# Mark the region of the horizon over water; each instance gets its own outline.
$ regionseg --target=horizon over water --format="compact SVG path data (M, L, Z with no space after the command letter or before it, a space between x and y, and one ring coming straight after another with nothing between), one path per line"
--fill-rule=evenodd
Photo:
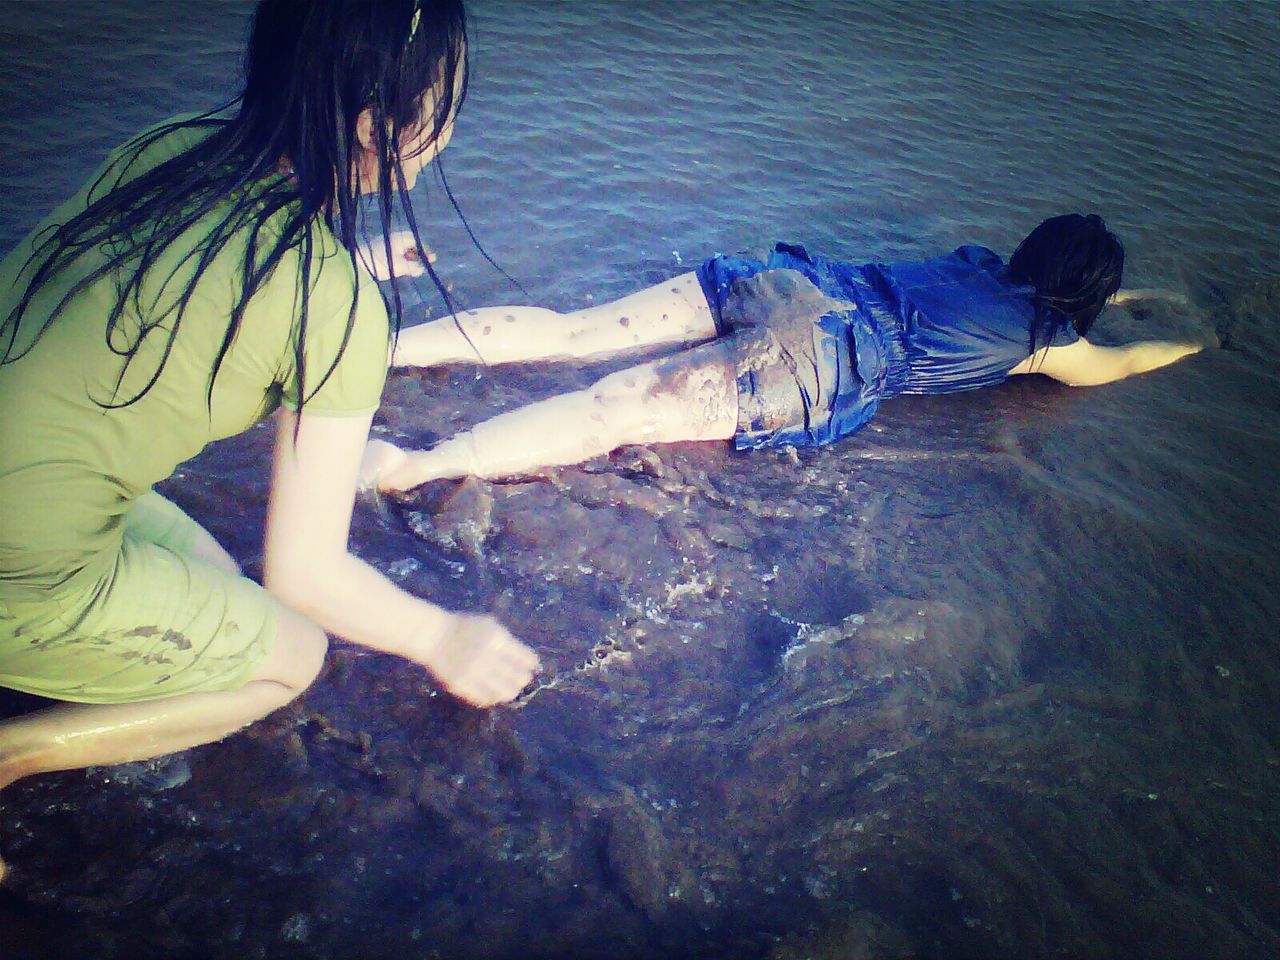
M537 648L546 670L516 707L479 713L456 704L411 665L335 642L325 674L299 701L231 739L186 753L189 781L159 762L147 777L106 768L31 778L0 796L0 850L13 875L0 890L0 952L6 960L96 958L725 958L1252 958L1280 953L1280 605L1278 567L1280 248L1280 65L1273 3L650 3L473 1L469 5L474 78L443 166L450 186L486 251L542 305L562 310L602 302L691 269L702 257L788 240L854 262L931 257L972 241L1006 254L1046 215L1097 211L1126 244L1126 287L1162 287L1186 298L1103 313L1097 339L1188 338L1219 345L1166 369L1106 387L1074 390L1031 376L970 394L887 401L866 430L825 451L734 453L724 444L653 445L514 482L434 485L408 501L357 504L351 547L409 590L450 607L492 611ZM2 254L97 167L107 151L147 124L232 97L252 3L0 2ZM419 446L542 396L587 385L612 365L393 372L374 431ZM271 438L265 426L209 449L162 486L257 574ZM527 301L472 245L432 174L423 172L413 203L437 269L463 307ZM404 288L419 317L444 309L429 283Z

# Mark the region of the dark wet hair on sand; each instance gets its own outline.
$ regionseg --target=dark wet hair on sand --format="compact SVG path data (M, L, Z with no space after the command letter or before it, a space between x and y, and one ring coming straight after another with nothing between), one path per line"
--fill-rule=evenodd
M248 242L238 262L239 294L210 370L207 396L239 328L248 302L290 250L297 250L298 290L309 290L321 256L313 230L318 219L333 230L351 258L354 280L360 196L356 124L362 110L372 111L378 174L376 204L389 264L392 260L388 232L397 211L424 250L409 201L399 148L401 134L428 127L427 147L441 135L465 98L467 74L466 20L462 0L260 0L252 23L242 95L214 111L152 129L118 151L90 190L87 209L39 237L21 276L29 279L16 305L0 325L0 364L20 360L78 294L108 275L116 281L116 300L104 323L107 341L123 360L114 395L102 407L125 407L141 399L159 379L199 278L232 238L247 231ZM194 229L202 231L191 276L162 278L169 306L152 310L135 336L125 336L127 311L143 309L143 283L167 249ZM76 281L47 315L28 318L28 309L40 288L73 264L86 250L108 249L107 260ZM302 296L291 336L301 409L332 374L338 359L325 371L306 371L304 355L308 320L306 298ZM145 337L168 331L162 358L141 389L120 397L121 384ZM200 137L194 145L143 174L130 176L130 167L158 140L183 130ZM392 319L389 338L399 333L403 304L394 283L389 297L380 290ZM360 288L354 282L343 350L354 326ZM424 255L420 259L451 312L454 304ZM430 90L436 91L432 116L419 116L423 97ZM23 323L41 323L39 330L18 332Z
M1101 217L1094 215L1069 214L1050 218L1038 225L1020 244L1008 261L1010 279L1035 286L1036 323L1032 332L1031 353L1049 343L1065 319L1081 337L1086 334L1108 300L1121 286L1124 262L1124 249L1117 237L1108 231Z

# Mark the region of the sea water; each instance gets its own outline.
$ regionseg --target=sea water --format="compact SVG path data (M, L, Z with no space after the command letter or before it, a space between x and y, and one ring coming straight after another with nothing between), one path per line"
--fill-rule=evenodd
M441 485L407 501L358 505L352 548L410 590L451 607L491 610L538 649L546 669L516 707L477 713L450 700L413 666L336 643L325 676L297 703L224 743L189 752L191 780L166 790L103 770L33 778L3 796L0 845L15 878L0 894L0 937L38 957L84 956L261 957L1256 957L1280 951L1277 537L1280 182L1274 159L1280 124L1273 3L478 2L471 3L474 78L443 170L478 239L524 292L488 265L426 173L414 200L442 277L464 306L528 301L564 310L598 303L688 270L702 257L790 239L853 261L927 257L973 241L1006 253L1045 215L1098 211L1127 245L1126 285L1167 288L1186 300L1103 314L1100 341L1167 336L1222 344L1165 370L1104 388L1072 390L1034 377L966 395L889 401L865 431L826 451L734 453L721 443L646 447L517 482ZM0 139L5 151L0 249L6 249L144 124L232 97L250 5L248 3L0 3ZM611 366L395 372L376 425L384 435L423 444L538 397L588 384ZM206 452L164 487L256 570L271 436L264 427ZM427 284L405 289L416 316L443 310Z

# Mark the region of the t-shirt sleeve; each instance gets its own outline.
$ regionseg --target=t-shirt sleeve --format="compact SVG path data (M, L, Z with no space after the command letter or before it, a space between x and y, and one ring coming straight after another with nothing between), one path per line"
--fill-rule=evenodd
M303 338L304 372L301 385L292 359L281 383L281 403L292 410L302 409L307 415L352 416L371 413L379 407L389 361L389 324L386 306L372 278L360 277L354 318L350 318L352 281L350 262L340 253L325 259L309 299L307 325Z

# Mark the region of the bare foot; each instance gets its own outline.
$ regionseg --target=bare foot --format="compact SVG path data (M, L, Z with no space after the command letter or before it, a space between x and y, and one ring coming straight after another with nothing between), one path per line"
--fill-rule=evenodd
M405 463L407 459L407 453L395 445L382 440L372 439L367 442L366 449L360 467L357 480L357 488L362 491L378 488L391 489L383 486L383 477Z
M466 434L462 434L443 443L429 451L397 451L401 456L393 460L389 458L376 479L379 490L390 492L408 491L430 481L440 479L450 479L468 475L468 470L451 460L448 454L458 448Z

